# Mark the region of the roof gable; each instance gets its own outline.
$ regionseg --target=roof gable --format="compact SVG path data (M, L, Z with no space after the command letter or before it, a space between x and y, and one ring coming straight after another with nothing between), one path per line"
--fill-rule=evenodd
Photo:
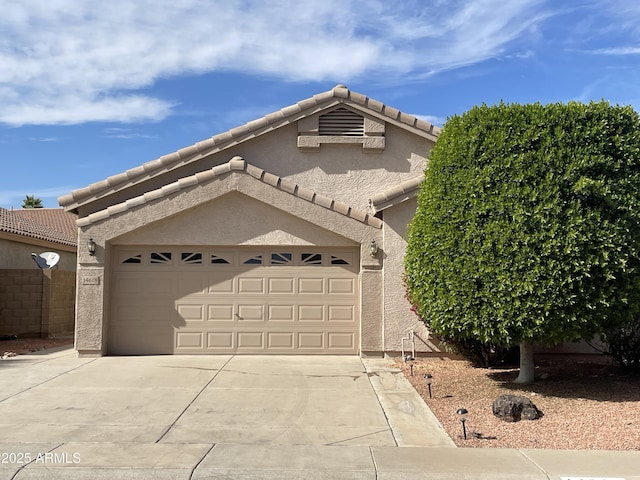
M378 101L371 99L364 95L350 91L345 85L338 85L331 90L317 95L238 127L134 168L60 197L58 201L67 211L74 211L80 206L92 201L198 160L204 157L236 145L248 139L253 138L339 105L349 106L349 110L362 112L366 116L378 119L392 124L435 142L440 132L439 128L414 116L403 113Z
M309 202L378 229L382 227L382 221L372 215L354 208L342 202L325 196L290 181L267 172L262 169L248 163L240 157L235 157L227 163L215 166L211 169L182 179L154 190L81 218L77 222L79 227L85 227L133 209L140 206L169 196L184 190L212 181L232 172L242 173L272 187Z

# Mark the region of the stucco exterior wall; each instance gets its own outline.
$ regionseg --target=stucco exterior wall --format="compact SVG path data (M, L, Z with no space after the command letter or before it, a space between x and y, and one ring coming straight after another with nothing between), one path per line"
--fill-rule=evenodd
M190 209L176 216L163 219L148 226L121 236L110 242L115 245L137 244L148 245L160 244L187 245L316 245L353 246L354 242L311 223L300 219L282 210L237 192L231 192L218 199Z
M422 174L426 165L426 159L433 143L387 123L385 136L386 146L381 153L364 153L361 145L322 145L318 152L303 152L297 146L298 130L297 125L293 123L208 156L199 161L182 166L155 177L140 185L131 186L79 209L81 217L178 180L227 162L235 156L241 156L249 163L275 175L285 178L331 198L335 198L361 210L368 208L368 199L386 189Z
M60 254L60 261L57 267L59 270L72 271L76 271L76 257L75 252L70 252L59 249L54 245L41 242L32 244L13 241L0 238L0 269L34 269L39 270L39 268L32 258L31 253L39 254L46 251L52 251Z
M404 267L403 263L407 243L405 239L408 225L414 216L417 205L416 199L413 198L383 211L384 229L384 348L388 352L396 352L401 351L402 337L409 337L409 332L413 330L415 342L416 352L435 352L439 350L429 337L429 333L425 326L410 309L411 305L405 298L405 290L403 280ZM405 340L405 349L411 344Z
M366 210L368 206L368 199L386 189L422 174L426 166L426 159L432 145L427 140L411 134L392 125L386 125L386 147L381 153L364 153L361 145L322 145L319 151L307 153L299 151L296 144L297 128L294 124L277 130L277 134L270 134L250 140L229 150L231 155L240 155L248 162L276 175L286 178L332 198L336 198L358 209ZM228 161L231 157L227 154L216 161L222 163Z

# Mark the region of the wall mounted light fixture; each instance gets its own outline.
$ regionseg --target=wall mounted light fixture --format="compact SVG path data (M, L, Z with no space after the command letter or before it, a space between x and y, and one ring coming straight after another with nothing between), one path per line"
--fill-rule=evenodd
M375 240L372 240L369 246L369 252L371 256L371 257L375 257L377 254L379 249L377 244Z
M94 256L96 251L96 244L92 237L87 241L87 248L89 255Z

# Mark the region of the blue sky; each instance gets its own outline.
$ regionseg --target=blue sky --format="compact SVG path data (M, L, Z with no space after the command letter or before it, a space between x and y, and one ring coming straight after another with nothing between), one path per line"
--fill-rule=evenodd
M19 208L26 194L40 197L46 207L57 207L57 197L187 146L344 83L348 88L442 126L448 116L460 114L476 104L587 101L604 99L640 110L640 3L636 0L468 0L423 0L390 2L386 0L237 0L115 0L105 1L49 0L3 1L0 31L0 207Z

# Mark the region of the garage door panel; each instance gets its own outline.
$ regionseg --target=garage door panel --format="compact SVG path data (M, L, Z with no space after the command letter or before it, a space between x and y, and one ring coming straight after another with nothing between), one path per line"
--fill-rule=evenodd
M230 331L225 332L209 332L207 335L207 345L208 349L213 350L217 350L222 349L229 350L234 348L234 332Z
M195 348L198 349L202 349L204 346L204 336L203 332L199 332L177 331L176 334L176 348L179 349L184 349L182 348L191 349Z
M183 273L178 276L178 281L177 290L180 297L188 295L203 295L207 293L207 289L205 283L205 279L198 275Z
M324 349L324 332L302 332L298 334L298 349Z
M164 247L140 247L141 264L114 265L110 324L109 331L110 353L143 354L173 353L188 354L206 353L341 354L356 354L358 350L359 317L358 264L352 264L357 255L344 249L313 251L308 248L270 250L245 247L221 249ZM149 253L161 252L173 261L151 266Z
M219 279L213 278L209 280L209 285L207 291L211 294L226 294L235 292L233 291L234 283L233 278L229 278Z
M269 278L269 283L268 294L291 294L295 293L295 287L294 289L295 281L293 278Z
M234 304L214 304L212 305L208 305L208 313L207 320L211 322L229 322L234 320Z
M204 316L205 306L201 304L177 304L176 306L179 317L185 321L197 321L201 322L205 320Z
M120 355L140 355L169 354L174 353L173 343L174 341L174 331L173 326L165 324L158 324L147 322L139 322L126 325L120 325L110 339L110 353Z
M355 291L355 280L346 278L328 278L328 294L353 294Z
M248 305L238 304L238 310L237 317L239 322L248 321L264 321L264 305Z
M244 349L252 349L252 350L264 348L264 333L260 332L237 332L237 345L239 350Z
M115 313L119 322L128 323L134 322L149 321L155 323L170 323L174 317L175 313L170 306L154 305L146 305L135 304L131 305L123 304L118 304L115 308Z
M264 293L264 288L265 278L238 277L238 294L255 294Z
M330 350L335 349L349 349L354 348L355 344L355 336L351 333L342 333L330 332L327 334L328 340L328 347Z
M284 349L293 350L295 345L294 344L294 334L291 332L269 332L268 335L268 349Z
M299 294L324 294L324 278L300 278L298 282L299 286Z
M169 276L163 275L152 276L148 275L145 277L146 281L140 281L140 275L136 273L130 274L122 274L118 276L118 281L115 282L115 291L117 295L164 294L172 294L174 290L175 280Z
M279 321L280 322L293 322L295 319L294 313L295 309L294 305L268 305L268 316L267 320L271 322Z
M351 305L328 305L328 322L355 322L355 308Z

